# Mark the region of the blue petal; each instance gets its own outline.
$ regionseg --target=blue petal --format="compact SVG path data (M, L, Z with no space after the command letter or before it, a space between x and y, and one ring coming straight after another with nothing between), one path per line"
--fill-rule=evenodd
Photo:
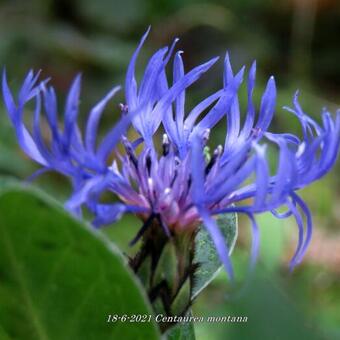
M185 125L186 129L191 130L193 127L198 116L213 103L217 100L224 94L224 90L223 89L214 93L205 99L192 109L192 110L188 115L185 121Z
M122 118L116 124L106 135L103 139L98 148L96 154L98 161L101 166L104 166L108 157L112 152L117 144L120 140L123 135L125 135L128 128L134 116L141 114L142 108L139 108L134 111L129 111L128 114L122 116Z
M176 119L177 131L178 135L181 135L183 128L184 115L185 95L185 91L181 92L176 99ZM178 51L180 52L177 52L174 61L174 70L173 75L174 83L178 82L184 75L184 68L183 61L181 57L181 55L182 51Z
M7 111L17 135L18 142L21 147L28 156L34 160L42 165L46 166L47 165L46 161L39 151L32 137L27 129L24 125L23 120L23 104L29 99L25 98L21 98L21 104L17 106L14 101L13 97L7 83L6 73L4 70L3 74L2 85L4 101L6 106ZM29 82L30 84L34 75L30 72L25 81L25 87L27 87ZM29 91L22 90L22 97L24 93L25 94L30 95Z
M204 174L205 164L203 152L203 147L202 138L196 133L192 136L191 145L191 161L192 183L192 196L195 202L200 204L204 199Z
M197 125L196 128L197 129L203 130L207 128L212 128L226 113L228 116L228 131L231 135L230 138L234 138L236 124L235 126L235 121L236 117L230 117L230 108L233 102L234 98L241 83L242 83L244 71L244 66L238 73L232 81L227 86L224 93L215 105Z
M140 43L139 44L130 61L127 71L126 76L125 87L125 91L126 101L131 109L135 108L137 104L137 84L135 78L135 66L138 55L150 31L151 27L149 27L146 32L141 39Z
M248 211L248 210L241 207L232 206L224 209L219 209L218 211L214 211L211 213L218 215L216 214L235 213L239 213L246 214L250 220L251 221L252 237L251 253L250 254L249 269L250 273L251 273L255 266L259 255L260 237L259 230L254 215Z
M120 203L115 203L117 204L97 204L96 207L96 215L94 221L92 222L95 227L99 227L103 225L107 225L115 222L121 218L124 213L129 212L136 213L141 212L145 212L144 210L139 207L133 206L128 205Z
M288 200L287 205L295 218L298 229L298 242L296 250L290 262L290 268L292 271L294 267L298 264L299 264L302 258L302 254L301 252L303 244L304 234L303 220L300 213L297 208L293 203Z
M116 86L91 110L87 123L86 128L85 145L89 152L94 153L96 144L97 132L100 119L104 109L107 104L116 93L120 90L120 86Z
M214 188L209 190L207 194L207 199L212 202L221 200L229 195L239 187L250 175L255 169L256 159L253 157L248 160L245 163L240 169L235 172L233 176L227 178L225 182L218 185L214 186Z
M40 120L41 100L40 94L39 93L36 97L36 106L34 114L33 125L33 135L35 143L40 153L44 158L48 164L52 165L53 164L53 160L50 153L43 140L42 133L41 135Z
M66 101L64 117L64 134L63 136L65 145L69 145L71 141L71 137L74 132L75 127L78 113L79 105L80 88L81 82L81 76L79 73L75 78L70 88Z
M70 211L74 211L78 208L83 204L89 200L90 195L97 195L102 192L106 188L107 188L111 180L112 182L112 177L109 175L103 176L105 175L97 175L83 183L76 184L81 188L76 190L70 198L65 204L66 209Z
M256 126L256 128L261 130L261 131L265 132L269 126L273 116L275 108L276 102L276 87L274 77L270 77L267 84L266 88L261 100L260 111L258 120Z
M161 71L164 67L164 57L168 51L168 47L164 47L156 52L150 59L147 66L142 80L139 88L138 95L139 102L143 102L149 100L153 97L153 92L155 88L155 83Z
M266 145L262 146L255 145L254 146L257 155L256 162L256 192L254 205L254 209L260 209L265 206L265 201L267 197L269 182L269 170L266 158Z
M3 96L7 111L8 115L12 122L14 121L14 114L16 110L16 106L11 92L8 85L6 71L4 68L2 76L2 88Z
M203 64L196 67L189 72L184 76L170 88L166 94L159 100L154 109L152 113L153 119L153 132L155 132L159 126L160 123L163 117L164 112L166 112L169 107L179 94L193 83L215 63L219 58L214 58L209 61Z
M237 92L239 87L236 87L235 94L233 97L231 105L227 112L227 137L225 142L225 146L226 152L233 146L235 142L238 137L240 129L240 113L238 97ZM225 61L225 68L224 87L226 87L233 82L233 73L232 68L230 62L229 56L227 53ZM242 78L240 84L243 80L243 71L242 74ZM244 69L241 70L244 71Z
M310 243L312 236L313 227L312 224L312 218L311 213L308 207L304 201L295 193L292 193L292 196L295 201L302 211L305 216L306 220L306 234L305 239L303 245L301 249L301 258L303 257Z
M256 62L254 61L250 69L248 79L248 85L247 98L248 102L246 118L243 128L240 135L240 139L241 137L245 138L248 137L252 129L254 124L255 114L255 108L254 106L252 96L253 98L253 92L255 87L256 69Z
M53 88L53 87L48 88L48 90L42 83L41 87L44 97L44 106L48 123L50 127L52 134L52 144L55 152L60 152L60 145L61 139L59 130L58 125L58 120L57 111L58 113L57 104L57 100L55 92Z
M204 227L206 228L211 238L215 245L217 253L221 261L222 262L229 277L232 282L234 281L234 273L232 264L230 259L228 246L227 245L225 239L216 222L203 207L198 207L199 213L202 219Z

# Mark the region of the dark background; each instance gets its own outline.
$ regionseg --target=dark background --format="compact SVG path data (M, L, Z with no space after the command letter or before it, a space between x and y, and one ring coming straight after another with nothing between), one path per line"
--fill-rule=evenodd
M144 31L151 23L152 31L138 62L139 75L147 59L154 50L170 43L176 35L181 39L177 47L184 50L185 67L188 69L216 55L223 56L228 49L235 71L244 64L248 66L257 59L257 97L261 94L269 75L275 75L279 94L276 116L271 129L300 133L298 123L280 108L284 105L290 105L295 89L301 89L301 101L306 112L319 121L322 107L327 106L333 113L340 103L340 2L335 0L233 0L229 1L157 0L130 0L120 1L98 0L28 0L16 1L0 1L0 65L6 65L11 86L17 89L29 68L41 69L44 77L51 76L59 95L61 105L72 78L81 71L83 75L82 116L115 84L123 84L125 71L132 52ZM340 339L340 189L337 166L331 174L301 193L313 211L315 231L311 246L302 265L290 274L287 268L288 259L293 253L298 230L292 220L278 221L266 214L258 217L261 230L261 257L258 264L255 278L251 281L245 279L246 266L249 250L249 226L246 220L240 219L240 234L233 257L234 265L240 282L248 282L248 289L239 297L232 293L223 272L197 301L194 307L195 315L245 315L250 318L248 324L196 324L197 339L321 339ZM0 174L24 179L36 168L17 147L13 132L1 106L0 119ZM189 103L202 99L221 84L222 63L221 62L190 91ZM68 191L67 183L55 174L40 179L35 183L60 198L64 198ZM108 233L124 248L132 235L129 218L114 228L108 229ZM103 129L119 117L118 98L105 115ZM223 137L224 130L220 129L215 135L216 142Z

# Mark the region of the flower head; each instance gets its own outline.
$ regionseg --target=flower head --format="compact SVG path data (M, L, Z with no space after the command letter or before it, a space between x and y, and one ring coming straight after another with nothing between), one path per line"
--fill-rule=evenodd
M83 137L77 124L81 77L77 75L70 89L64 111L64 129L60 128L57 119L57 108L55 90L45 81L37 82L38 75L31 72L27 75L15 101L8 86L4 71L2 84L4 100L9 117L15 129L19 143L28 156L40 164L44 169L57 171L69 177L73 185L73 192L66 205L69 210L79 214L82 206L86 206L94 215L94 225L99 226L112 223L126 212L132 212L141 218L144 224L132 242L137 241L152 224L157 223L167 236L193 229L203 222L215 244L217 251L229 274L233 276L228 250L214 217L223 213L245 213L250 219L253 231L252 252L252 264L256 259L259 241L258 230L254 214L269 211L278 218L295 217L298 228L299 241L291 263L292 268L300 262L307 248L312 232L311 214L306 204L296 192L326 174L334 164L338 155L340 139L340 112L334 120L327 110L322 111L322 124L318 123L301 110L297 92L293 99L293 108L285 108L299 119L302 130L302 138L288 133L273 133L268 130L276 108L276 88L274 78L270 76L259 106L253 100L256 71L255 61L251 66L247 78L247 103L245 119L242 125L239 101L239 89L245 78L245 67L234 75L228 54L224 61L223 85L220 90L213 93L187 112L185 102L187 88L196 81L216 62L217 57L185 73L181 51L174 53L172 83L167 80L166 68L170 62L177 40L168 48L161 48L151 57L138 86L134 76L137 57L147 36L148 31L143 37L131 60L126 74L125 89L126 103L121 105L121 119L98 144L97 131L100 118L105 106L120 88L115 87L91 110ZM226 119L226 139L210 153L209 149L209 138L216 124ZM32 99L36 102L32 132L25 126L23 118L25 104ZM40 113L43 108L52 137L49 147L43 140L40 124ZM267 149L270 144L277 148L278 160L274 174L270 171ZM105 191L114 193L120 201L108 205L100 202L100 196ZM132 141L127 138L127 131L130 125L139 134L139 138ZM113 150L117 154L112 164L107 163ZM116 147L119 142L124 146L125 152L119 152ZM286 206L286 212L280 214L277 209Z

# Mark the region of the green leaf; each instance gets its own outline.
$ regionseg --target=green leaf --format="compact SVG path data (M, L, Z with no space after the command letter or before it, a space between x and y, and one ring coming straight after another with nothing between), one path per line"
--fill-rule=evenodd
M179 291L171 305L171 313L174 315L181 315L182 312L186 310L190 302L190 279L188 278L182 286Z
M180 323L170 328L165 334L167 340L195 340L195 336L194 325L192 322L186 322L184 323ZM192 313L190 310L187 315L192 317Z
M143 262L140 267L137 274L142 283L143 287L147 292L150 287L150 283L151 267L151 257L147 257Z
M0 323L0 334L6 334L10 339L37 340L61 339L65 340L118 339L159 339L158 329L154 322L107 322L109 315L130 315L134 314L151 315L151 308L138 281L127 266L126 262L111 242L101 234L71 217L58 203L38 191L26 186L11 185L1 191L0 200Z
M195 283L192 294L192 298L195 298L215 277L222 266L221 262L216 251L215 246L209 234L203 226L200 227L195 240L196 245L195 250L194 262L201 264L195 274ZM238 229L237 228L237 216L234 212L233 214L222 214L217 217L217 223L219 226L221 231L224 236L229 249L229 256L232 252L237 238Z
M0 324L0 339L3 340L11 340L8 335L9 334L6 334L4 330Z
M159 260L155 271L154 278L153 286L156 286L160 282L165 279L168 283L173 293L177 289L176 280L178 268L177 263L176 250L174 244L170 241L165 245Z
M0 176L0 194L4 191L8 189L9 188L13 187L20 184L17 183L19 183L14 177L6 176Z

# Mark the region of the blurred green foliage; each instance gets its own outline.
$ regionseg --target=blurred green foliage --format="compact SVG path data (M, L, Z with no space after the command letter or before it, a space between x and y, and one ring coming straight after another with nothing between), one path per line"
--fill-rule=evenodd
M74 0L2 0L0 4L0 65L6 65L11 85L17 88L29 68L41 69L44 77L50 76L62 100L74 74L81 71L84 76L82 103L83 118L89 109L112 85L124 82L124 73L131 54L138 40L149 24L152 24L152 33L140 58L138 70L139 74L150 53L161 45L170 43L175 36L181 37L178 48L184 50L185 65L188 69L214 55L222 56L228 48L235 69L244 64L249 66L253 59L257 59L258 71L256 97L258 101L268 76L275 74L279 91L278 110L271 129L279 131L288 130L300 133L298 122L280 108L289 104L296 88L301 88L301 101L305 110L317 119L322 107L326 106L334 111L340 101L340 3L335 0L241 0L203 0L199 1L187 0ZM232 300L225 298L229 286L223 272L195 303L194 315L224 315L241 313L250 315L248 324L197 324L197 339L274 339L317 338L340 339L340 271L326 261L321 262L308 255L304 263L291 275L287 269L287 263L296 243L296 228L293 221L277 221L268 215L259 216L261 235L261 256L255 277L242 297ZM323 233L322 242L328 242L339 234L340 216L339 211L340 197L339 164L332 174L304 191L303 195L312 208L316 229ZM0 174L24 178L31 174L35 167L19 150L2 106L0 116ZM233 258L240 282L244 280L249 250L249 222L241 218L239 229L240 234ZM222 66L221 62L193 88L188 97L188 107L220 85ZM139 223L134 218L127 218L105 231L123 248L132 237ZM68 185L58 175L43 175L36 183L62 200L68 193ZM124 100L121 96L106 112L101 130L118 118L119 111L115 105ZM225 131L222 125L215 137L216 143L223 138ZM312 245L317 251L320 239L314 237ZM246 102L241 96L241 107ZM334 252L334 259L339 258L339 254Z

